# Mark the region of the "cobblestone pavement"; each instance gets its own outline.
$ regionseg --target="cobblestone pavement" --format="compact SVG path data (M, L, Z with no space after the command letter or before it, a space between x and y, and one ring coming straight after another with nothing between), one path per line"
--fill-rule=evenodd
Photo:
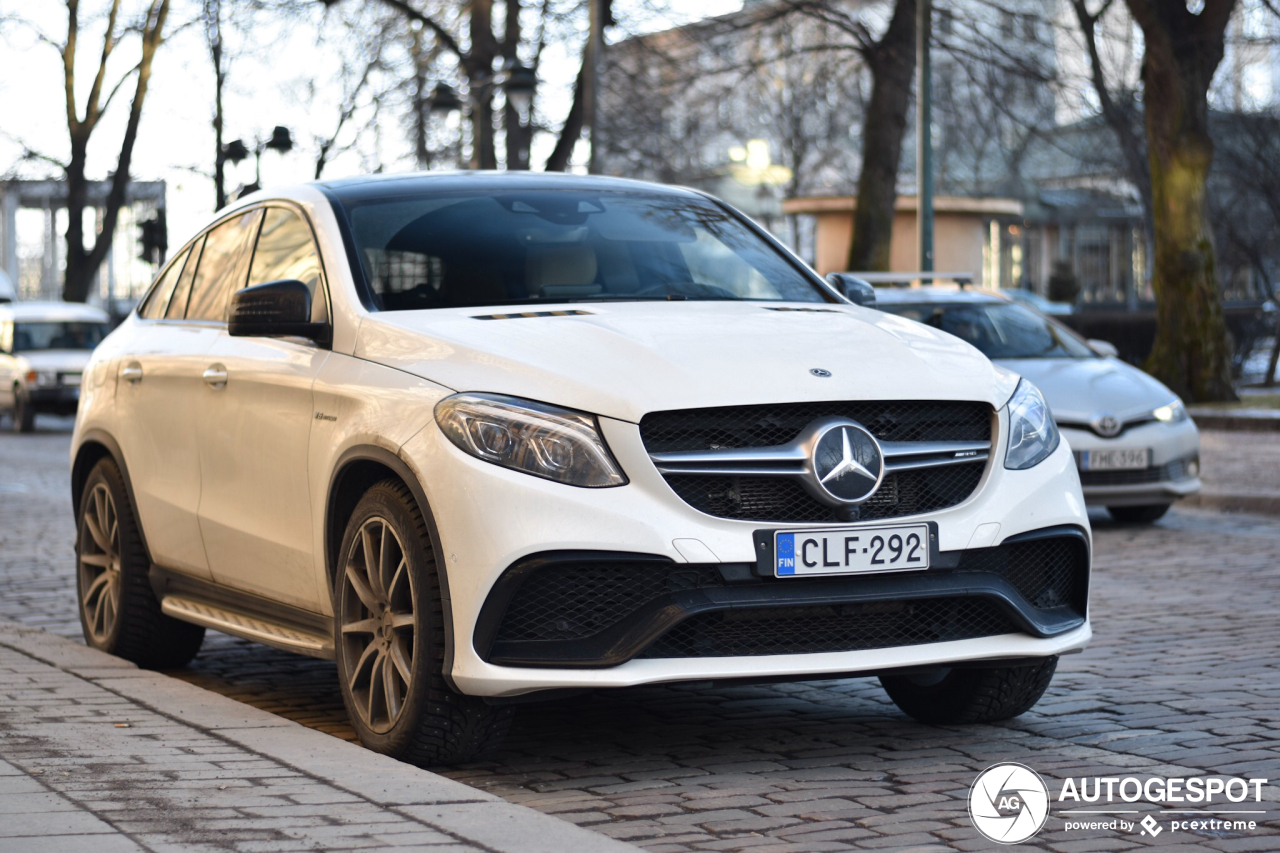
M1067 777L1136 775L1280 777L1280 520L1197 511L1175 511L1154 527L1121 527L1095 519L1094 645L1082 655L1065 657L1047 695L1033 711L1004 725L929 728L898 714L872 679L758 686L692 685L621 690L524 707L505 748L489 760L445 773L456 780L655 851L710 850L989 849L970 824L964 807L970 784L981 769L998 761L1021 761L1045 775L1053 794ZM66 486L66 435L0 437L0 616L77 636L69 559L72 530ZM343 737L351 737L334 683L333 664L300 658L211 633L198 660L177 677ZM1280 850L1280 793L1271 785L1255 831L1164 832L1155 837L1117 830L1067 830L1058 813L1027 847L1059 851L1124 850L1152 845L1227 851ZM1270 437L1253 434L1206 441L1205 476L1212 483L1220 456L1238 455ZM1157 807L1140 802L1130 820Z

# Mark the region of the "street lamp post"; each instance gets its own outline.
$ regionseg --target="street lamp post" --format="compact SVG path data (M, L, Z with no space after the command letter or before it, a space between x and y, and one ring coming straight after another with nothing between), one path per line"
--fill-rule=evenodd
M243 187L238 194L242 196L261 189L261 156L267 150L274 150L281 154L289 152L293 147L293 142L289 128L282 126L275 126L267 139L258 141L252 150L255 160L255 183ZM249 156L250 150L243 140L237 139L226 144L223 149L223 159L237 165Z
M478 92L488 92L494 85L502 90L522 123L528 120L538 79L535 71L517 61L510 61L494 74L471 79L469 89L469 102L465 102L455 88L444 82L437 82L428 103L431 114L443 117L475 105Z

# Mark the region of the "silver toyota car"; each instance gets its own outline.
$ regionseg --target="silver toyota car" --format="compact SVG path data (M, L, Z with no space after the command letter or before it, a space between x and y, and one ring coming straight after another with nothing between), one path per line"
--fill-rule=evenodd
M1042 391L1058 425L1075 456L1087 505L1104 506L1117 521L1148 524L1162 517L1175 500L1199 492L1199 435L1181 400L1158 380L1118 359L1107 343L1086 341L1054 320L991 291L941 287L878 288L875 301L880 309L924 323L966 340L995 362L1034 382Z

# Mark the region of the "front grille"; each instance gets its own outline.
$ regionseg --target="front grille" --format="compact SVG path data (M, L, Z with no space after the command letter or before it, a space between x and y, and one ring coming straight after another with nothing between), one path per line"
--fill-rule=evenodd
M641 437L649 453L724 448L762 447L781 445L794 440L804 428L818 418L833 416L847 418L863 425L881 441L989 441L991 437L991 407L978 402L927 402L913 401L859 402L832 402L779 404L667 411L647 414L640 421Z
M1019 628L991 603L978 598L940 598L905 601L869 602L823 606L769 607L697 614L676 627L638 656L644 658L722 657L868 650L975 638L1018 632Z
M533 573L521 586L509 605L496 637L499 642L581 639L611 628L646 605L679 590L702 588L722 585L721 575L714 567L631 561L551 564Z
M683 565L650 558L548 561L527 572L515 570L498 582L487 605L503 601L491 615L496 623L492 644L477 642L481 654L497 663L552 664L569 654L574 664L589 665L594 654L621 654L614 664L637 654L648 657L723 656L865 649L987 636L1021 630L1005 606L974 592L975 588L1000 589L1000 581L975 577L986 574L1002 580L1027 601L1016 610L1061 626L1083 619L1087 604L1089 558L1087 544L1080 535L1054 535L963 552L924 572L836 577L782 578L755 575L745 564L727 568L715 565ZM786 603L798 597L807 599L802 606ZM830 604L813 605L815 594ZM632 645L619 653L624 636Z
M777 477L747 477L669 474L665 479L679 497L694 508L710 515L737 520L805 523L834 522L848 519L837 515L837 510L815 499L795 480ZM978 487L987 462L979 462L887 473L879 489L870 499L859 505L859 520L889 519L944 509L961 503Z
M1171 461L1164 465L1132 470L1098 471L1079 471L1082 486L1114 486L1147 484L1178 480L1189 476L1188 466L1192 459L1188 458Z

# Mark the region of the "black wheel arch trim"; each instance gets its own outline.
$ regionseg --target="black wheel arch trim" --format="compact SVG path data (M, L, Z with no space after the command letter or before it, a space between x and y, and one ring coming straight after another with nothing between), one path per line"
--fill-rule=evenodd
M80 437L71 471L71 488L72 510L77 521L76 546L78 548L79 527L78 523L79 505L83 489L93 465L89 463L85 450L88 445L97 444L106 450L106 455L113 460L121 474L147 561L151 563L151 554L142 518L138 510L138 504L127 463L118 442L108 433L100 429L94 428L85 431Z
M452 677L456 643L447 563L445 558L437 525L419 475L407 461L387 448L370 445L360 445L349 448L341 454L333 467L326 496L323 526L324 563L331 596L342 532L338 530L336 542L331 523L339 496L343 475L356 462L373 462L389 469L404 482L416 501L427 527L436 564L441 593L445 640L443 676L447 684L459 693Z

